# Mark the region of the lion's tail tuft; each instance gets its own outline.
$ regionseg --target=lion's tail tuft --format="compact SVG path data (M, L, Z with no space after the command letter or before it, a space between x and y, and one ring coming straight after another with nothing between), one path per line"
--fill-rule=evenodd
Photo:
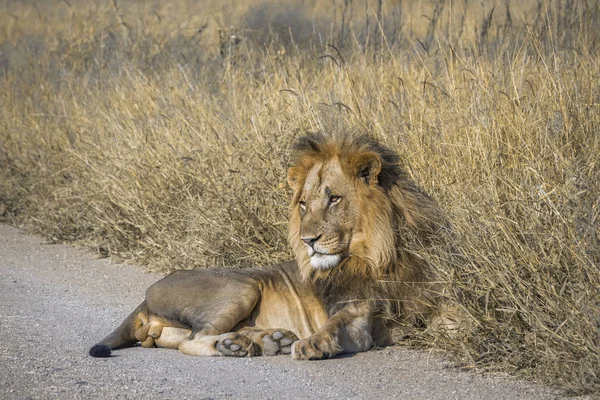
M138 341L135 336L135 331L147 321L146 314L146 303L144 301L126 318L120 326L98 343L91 347L89 351L89 356L100 358L106 358L111 356L112 350L120 348L133 346Z
M106 358L111 356L111 354L112 350L108 346L101 344L97 344L90 348L89 353L90 356L100 358Z

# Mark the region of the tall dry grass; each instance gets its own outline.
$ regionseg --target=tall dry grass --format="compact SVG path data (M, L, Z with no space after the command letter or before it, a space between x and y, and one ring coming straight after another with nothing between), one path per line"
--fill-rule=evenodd
M437 199L453 224L455 238L448 249L418 249L474 322L473 330L459 341L417 332L409 343L436 346L450 351L463 366L506 370L582 393L600 391L600 40L598 3L572 0L478 3L463 1L409 2L307 1L290 3L162 1L3 2L0 11L0 219L41 234L55 242L75 242L95 248L102 255L132 261L160 271L221 265L241 267L274 263L291 257L285 238L289 192L285 182L290 143L306 131L359 130L373 134L398 151L413 178Z

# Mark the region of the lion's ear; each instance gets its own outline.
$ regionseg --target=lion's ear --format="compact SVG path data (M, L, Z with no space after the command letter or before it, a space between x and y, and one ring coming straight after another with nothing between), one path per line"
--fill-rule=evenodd
M290 187L295 190L297 186L299 179L300 175L300 171L298 167L290 167L288 170L287 176L287 180Z
M377 184L377 178L380 172L382 167L382 163L379 155L373 152L366 152L360 154L354 158L352 162L357 179L358 179L368 184L374 185Z

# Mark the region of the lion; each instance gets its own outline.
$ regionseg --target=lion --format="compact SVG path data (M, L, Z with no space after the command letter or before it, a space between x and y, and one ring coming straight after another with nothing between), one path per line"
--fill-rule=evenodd
M228 269L186 270L175 271L154 284L148 289L144 300L117 329L91 348L89 354L94 357L109 357L112 350L140 343L144 347L158 347L178 349L185 354L201 356L248 356L290 354L297 360L316 360L334 357L343 353L355 353L393 344L391 331L395 321L421 322L434 315L436 308L436 287L429 280L426 261L410 252L410 243L428 243L446 224L435 202L412 182L400 167L398 155L367 135L328 137L321 134L310 134L299 139L294 147L295 157L288 171L287 180L293 192L290 208L288 239L296 260L269 267L236 270Z

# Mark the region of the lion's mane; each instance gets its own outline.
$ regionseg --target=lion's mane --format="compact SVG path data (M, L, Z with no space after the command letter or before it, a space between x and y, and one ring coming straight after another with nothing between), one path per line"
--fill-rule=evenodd
M448 224L433 199L416 186L400 166L398 154L367 135L346 135L338 137L327 137L321 134L312 134L299 139L295 146L294 172L299 188L303 185L309 170L315 164L338 156L344 174L351 174L356 180L354 164L357 157L366 152L376 153L380 158L381 166L376 185L359 185L358 198L352 200L360 202L362 230L365 234L366 244L363 254L353 254L340 265L330 270L316 271L311 265L306 249L299 236L300 218L295 209L298 205L298 193L292 198L288 240L294 250L303 280L312 280L331 313L349 301L374 300L384 305L387 313L413 319L422 317L432 308L434 285L430 283L430 276L426 260L414 253L415 247L427 246Z

